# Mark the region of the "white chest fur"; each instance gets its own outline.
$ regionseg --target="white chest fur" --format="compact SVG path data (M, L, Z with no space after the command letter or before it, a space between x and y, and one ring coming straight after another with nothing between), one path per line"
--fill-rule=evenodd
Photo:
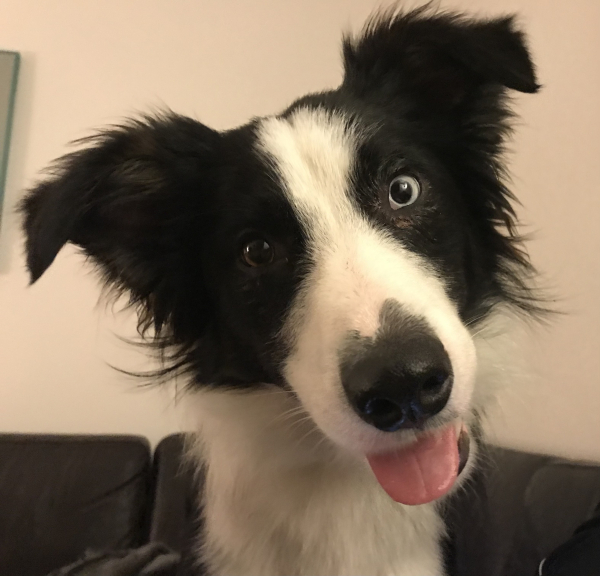
M438 542L442 531L441 521L432 507L407 508L391 502L386 495L372 489L359 479L342 478L321 469L282 475L277 483L270 481L252 486L252 482L233 483L226 487L215 475L209 481L205 506L206 534L202 557L208 561L213 573L233 576L262 575L267 576L316 575L441 576L443 572Z
M381 489L365 463L354 457L341 456L320 445L317 451L304 451L305 444L289 444L290 437L253 433L266 427L248 427L248 410L237 427L219 408L229 411L229 401L219 406L218 399L210 408L210 416L203 410L202 439L194 451L208 466L203 502L205 529L199 554L212 574L234 576L350 575L407 576L444 576L440 546L444 525L433 504L409 508L395 503Z

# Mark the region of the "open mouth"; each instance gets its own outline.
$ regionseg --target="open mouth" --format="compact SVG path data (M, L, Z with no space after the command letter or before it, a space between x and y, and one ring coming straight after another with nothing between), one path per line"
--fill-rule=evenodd
M402 504L415 505L431 502L443 496L449 492L468 461L470 450L470 437L465 425L454 423L443 428L423 434L416 442L390 452L368 455L367 459L379 483L392 499Z

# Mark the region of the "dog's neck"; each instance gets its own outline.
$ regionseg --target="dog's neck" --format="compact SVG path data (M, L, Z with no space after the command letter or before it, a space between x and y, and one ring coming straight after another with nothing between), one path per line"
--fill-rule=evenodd
M443 536L443 523L433 505L405 507L391 501L378 485L364 461L355 455L343 454L326 439L301 410L292 396L281 390L274 389L243 393L211 391L198 393L195 409L199 422L198 442L193 451L207 467L203 506L205 525L200 555L213 573L233 575L368 574L407 576L439 576L443 574L440 541Z

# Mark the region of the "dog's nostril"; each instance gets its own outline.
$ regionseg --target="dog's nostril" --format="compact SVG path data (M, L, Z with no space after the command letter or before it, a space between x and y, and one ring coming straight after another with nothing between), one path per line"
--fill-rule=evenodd
M433 415L439 412L445 405L448 401L452 386L452 376L445 370L439 369L434 372L423 377L420 384L416 390L415 399L422 410L424 414Z
M404 408L397 403L389 399L382 397L373 397L362 400L358 405L359 410L369 422L373 424L378 428L385 431L391 431L399 429L403 425L406 418L406 414Z
M384 398L372 398L365 403L363 411L366 415L379 418L380 417L384 417L396 412L398 408L396 404L391 401Z

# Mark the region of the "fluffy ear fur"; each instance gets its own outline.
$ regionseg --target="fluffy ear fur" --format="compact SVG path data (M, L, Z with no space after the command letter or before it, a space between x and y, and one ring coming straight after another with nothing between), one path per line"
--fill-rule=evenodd
M132 303L140 307L140 324L144 330L152 325L159 330L168 321L175 332L191 324L183 318L178 322L178 314L201 314L203 284L199 267L189 266L199 256L202 237L202 214L210 212L211 192L217 185L215 156L221 135L195 121L173 114L144 118L100 133L81 142L87 146L57 161L49 178L35 187L22 202L28 268L33 283L41 276L66 242L73 242L98 264L107 284L130 294Z
M362 93L378 90L388 94L397 90L412 91L428 104L444 110L459 105L482 85L493 84L527 93L536 92L538 88L532 63L525 45L523 33L515 29L513 17L490 20L472 21L455 14L437 13L426 6L407 13L385 13L375 17L369 22L358 40L345 38L343 48L345 71L345 84Z

